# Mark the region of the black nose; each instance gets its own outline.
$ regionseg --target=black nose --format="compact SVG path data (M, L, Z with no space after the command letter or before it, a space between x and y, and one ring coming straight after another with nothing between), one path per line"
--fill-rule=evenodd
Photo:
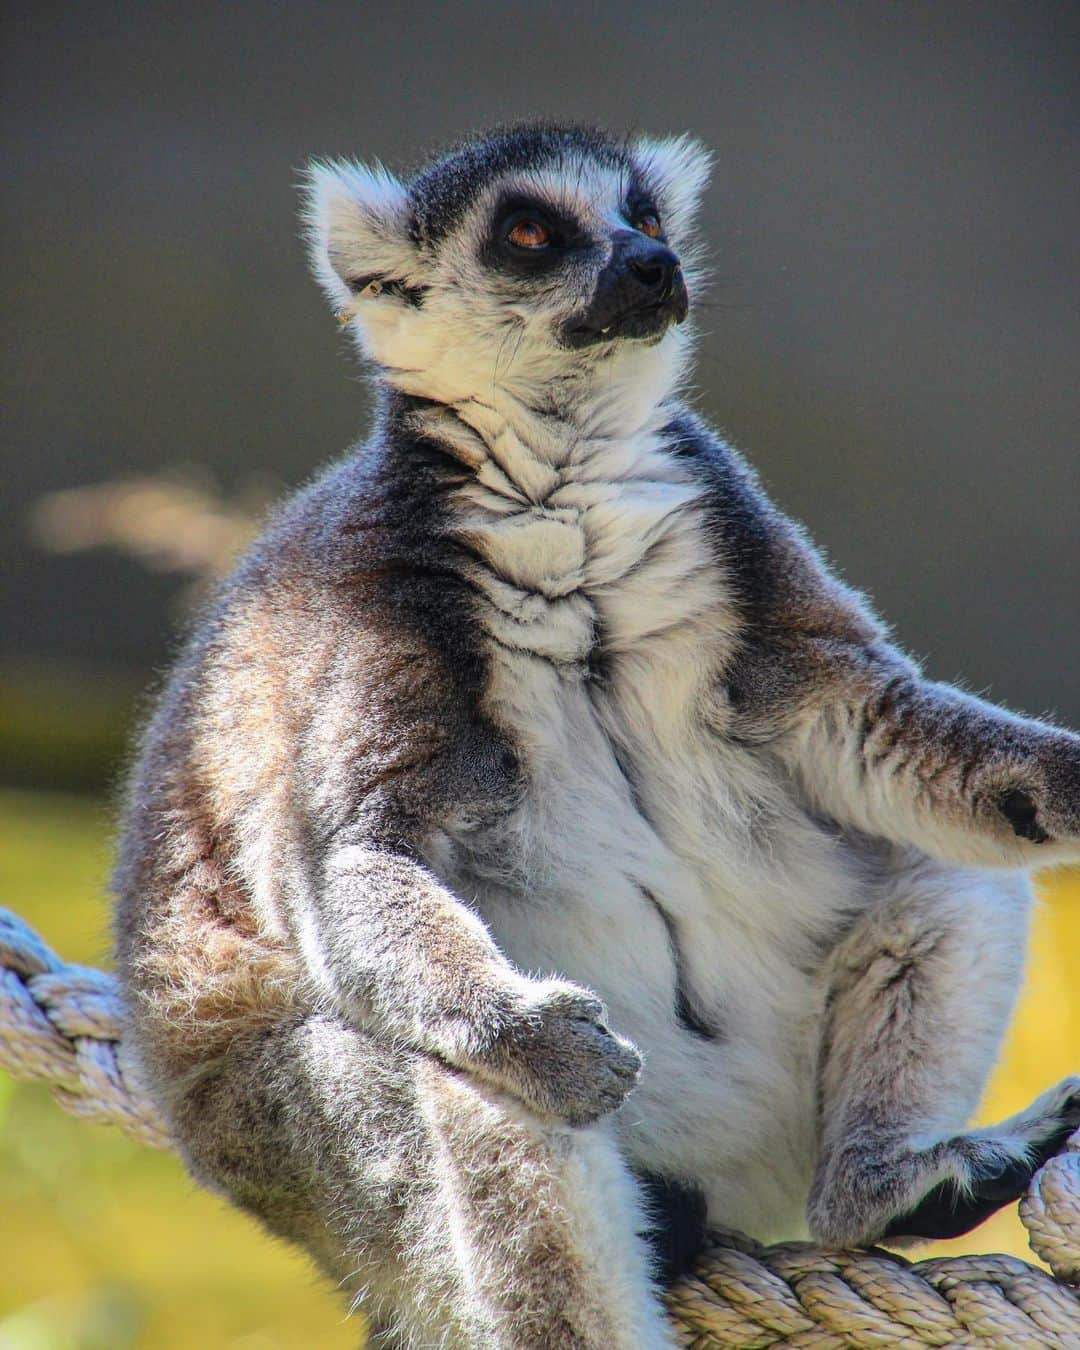
M629 258L628 264L632 272L645 287L655 292L660 300L668 298L672 292L675 275L679 268L679 260L665 248L661 257L652 256L648 258Z
M680 262L676 254L665 245L634 231L617 234L615 241L615 254L617 259L622 262L635 281L658 303L671 297L680 268Z

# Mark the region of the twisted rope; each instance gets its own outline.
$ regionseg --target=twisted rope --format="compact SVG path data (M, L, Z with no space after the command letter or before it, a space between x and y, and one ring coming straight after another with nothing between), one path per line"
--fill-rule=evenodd
M781 1345L809 1350L919 1350L923 1347L1080 1350L1080 1133L1036 1175L1019 1211L1033 1248L1055 1275L1008 1256L991 1255L924 1260L913 1264L884 1250L827 1251L799 1242L763 1247L738 1233L717 1233L695 1270L668 1293L667 1303L678 1342L689 1350L764 1350ZM46 1082L61 1105L82 1117L116 1124L143 1143L168 1148L169 1136L144 1091L123 1040L122 1005L115 979L102 972L61 962L16 915L0 909L0 1067L16 1078Z
M0 908L0 1067L17 1079L45 1082L61 1105L75 1115L119 1126L139 1141L160 1148L169 1147L168 1135L139 1081L137 1069L123 1042L121 997L114 978L101 971L61 962L16 915Z

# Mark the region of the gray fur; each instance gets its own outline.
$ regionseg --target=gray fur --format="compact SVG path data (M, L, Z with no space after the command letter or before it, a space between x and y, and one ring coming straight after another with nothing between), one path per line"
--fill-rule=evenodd
M595 133L548 127L505 130L454 152L407 184L356 164L314 166L307 213L315 272L374 369L381 393L372 439L287 504L203 618L156 709L131 780L116 876L118 957L147 1074L195 1175L307 1249L395 1345L646 1347L670 1345L650 1276L641 1174L670 1179L703 1194L710 1221L772 1236L863 1242L1000 1204L1079 1117L1073 1079L993 1131L965 1131L1005 1030L1021 974L1031 865L1080 856L1080 738L925 681L858 596L833 577L804 535L767 500L744 461L679 404L693 330L680 321L698 289L692 221L708 158L688 140L617 143ZM499 223L525 200L551 222L559 252L520 257ZM625 242L651 209L665 231L654 244ZM648 264L676 253L684 284Z

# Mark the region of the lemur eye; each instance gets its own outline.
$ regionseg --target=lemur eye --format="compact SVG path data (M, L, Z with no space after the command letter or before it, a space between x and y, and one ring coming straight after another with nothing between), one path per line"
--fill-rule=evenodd
M520 221L512 228L507 236L509 242L518 247L529 249L541 249L547 247L551 240L550 231L539 221L532 219L526 219Z
M652 238L658 238L662 232L662 227L658 215L654 212L644 212L634 223L634 228Z

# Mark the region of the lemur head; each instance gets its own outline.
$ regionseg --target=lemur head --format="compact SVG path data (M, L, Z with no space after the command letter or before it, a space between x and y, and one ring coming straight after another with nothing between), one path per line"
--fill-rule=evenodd
M646 381L661 396L680 373L688 343L685 326L694 282L693 217L708 174L709 155L688 137L621 142L594 130L535 123L500 130L466 142L403 183L379 165L318 161L309 170L305 211L314 270L327 295L368 356L392 383L410 392L445 401L488 395L498 387L535 406L598 382Z

